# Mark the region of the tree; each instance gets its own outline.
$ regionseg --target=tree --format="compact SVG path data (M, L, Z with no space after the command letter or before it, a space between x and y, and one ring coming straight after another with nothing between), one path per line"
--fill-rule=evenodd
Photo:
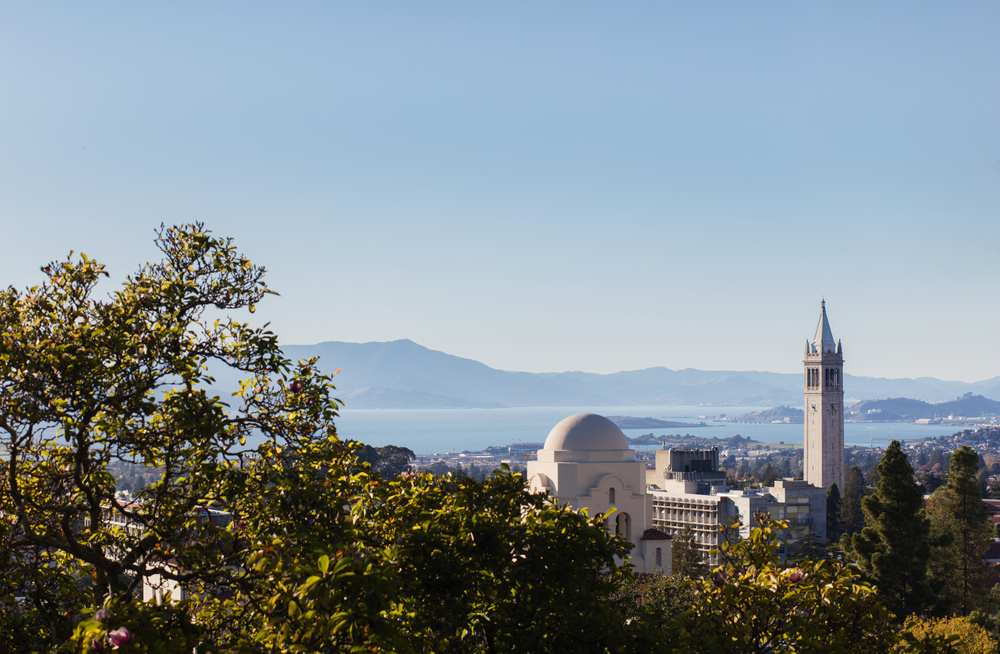
M267 466L247 473L248 492L238 510L247 534L248 572L235 582L236 595L206 611L218 625L241 624L229 643L236 651L309 652L372 650L419 652L528 651L634 651L654 649L656 644L642 623L632 624L609 600L617 581L627 582L631 572L614 564L614 558L625 556L626 541L610 535L600 515L591 518L552 503L545 495L528 493L521 478L505 470L481 483L464 476L412 475L386 481L361 469L347 476L352 454L318 449L292 467ZM299 502L307 502L311 510L296 522L270 520L276 510L294 512ZM343 459L329 465L331 455Z
M938 618L923 619L912 616L905 621L904 629L915 637L918 642L924 642L936 637L939 643L946 642L952 646L957 654L996 654L998 650L998 643L991 638L987 630L983 627L973 623L968 617Z
M841 532L841 526L839 517L841 505L841 497L839 489L836 483L832 483L827 491L826 502L826 513L827 519L826 530L828 543L839 543Z
M416 458L412 450L408 448L389 445L379 448L375 448L369 445L363 445L357 456L361 462L368 463L374 471L384 478L394 478L408 469L410 462Z
M65 637L79 608L134 593L144 579L155 573L184 583L217 576L226 566L223 542L209 548L193 539L200 531L195 509L215 500L220 479L242 458L247 437L258 432L271 442L284 442L305 430L318 428L334 414L336 405L328 401L328 380L302 368L292 388L288 384L291 365L281 354L273 333L227 318L213 319L218 312L253 308L269 291L262 280L265 271L238 254L229 239L215 239L199 224L158 230L156 241L165 259L143 267L106 300L93 297L105 267L84 255L44 266L45 282L22 292L12 288L0 292L0 445L7 453L0 482L0 552L17 560L31 560L33 565L18 566L4 575L1 597L11 593L28 595L36 618L47 626L49 643ZM108 468L118 462L145 464L162 471L158 481L141 490L137 502L126 505L115 499L116 484ZM229 407L206 390L212 380L207 365L234 367L248 378ZM108 515L118 515L133 527L127 530L110 525ZM89 587L74 584L73 574L93 580ZM306 407L305 398L320 400Z
M977 481L978 455L967 445L956 449L951 455L947 485L935 491L928 513L933 534L941 544L935 548L931 572L941 589L939 596L944 610L957 609L963 616L980 607L994 578L989 565L980 558L992 543L996 530L981 499Z
M228 239L216 239L199 224L160 229L156 238L164 261L144 267L107 300L93 297L104 267L88 258L46 266L47 282L28 291L0 291L0 444L6 451L0 475L0 644L23 652L63 648L83 652L122 647L134 652L251 651L590 651L657 650L642 623L632 624L607 601L614 579L631 575L613 562L626 556L626 542L609 534L601 515L590 518L527 492L522 477L505 470L484 483L458 476L401 475L393 480L359 460L360 444L339 439L334 423L338 407L329 378L317 372L315 359L292 363L283 356L273 333L216 314L254 307L268 292L261 269L240 256ZM129 504L117 500L113 471L136 466L157 476ZM142 603L134 596L141 583L180 585L190 596L177 603ZM229 366L246 377L226 400L212 394L210 371ZM214 515L230 516L228 523L207 519Z
M876 591L849 569L835 561L804 562L795 568L785 568L777 554L778 533L788 524L773 521L764 513L754 517L760 526L753 529L748 540L722 543L721 557L725 562L708 578L696 585L698 596L691 608L675 625L675 652L739 652L745 654L785 651L804 652L884 652L901 643L901 636L893 626L891 614Z
M892 611L902 618L921 611L933 601L933 594L927 577L931 546L930 524L924 512L922 493L913 478L913 472L898 441L892 440L878 465L879 482L875 494L865 497L862 502L866 525L862 531L850 537L845 536L842 542L849 556L876 585Z
M841 533L849 535L860 532L864 525L864 515L862 507L862 500L866 494L866 486L861 469L857 466L851 466L845 478L845 487L841 498L838 519Z
M707 567L703 561L702 556L695 539L695 535L690 524L686 524L681 532L675 535L671 544L671 554L672 562L671 566L672 574L690 578L701 578L707 571Z
M630 576L618 575L613 582L613 590L609 598L610 602L632 621L641 621L656 632L661 642L670 638L671 625L690 609L696 598L696 592L690 581L678 575L660 575L639 574Z

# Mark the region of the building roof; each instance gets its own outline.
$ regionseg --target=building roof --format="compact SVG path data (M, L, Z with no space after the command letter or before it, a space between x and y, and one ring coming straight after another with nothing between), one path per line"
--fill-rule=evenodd
M1000 500L983 499L981 502L986 507L988 516L995 525L1000 524Z
M837 349L837 344L832 335L825 308L825 299L821 303L821 313L812 344L815 352L820 353L836 353Z
M653 541L672 540L672 536L664 532L654 528L649 528L644 531L642 538L642 540Z
M545 442L543 449L559 451L596 451L629 450L628 441L620 428L607 418L594 414L582 413L565 418L552 429Z

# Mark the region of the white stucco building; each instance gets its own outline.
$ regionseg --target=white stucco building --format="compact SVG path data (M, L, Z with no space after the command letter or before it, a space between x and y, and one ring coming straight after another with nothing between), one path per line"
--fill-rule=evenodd
M593 414L577 414L561 421L550 432L536 460L528 463L529 488L534 492L543 492L577 510L586 509L588 515L607 514L608 529L634 544L629 561L637 572L671 574L670 536L652 528L652 498L646 491L646 468L644 463L636 460L621 429L607 418Z

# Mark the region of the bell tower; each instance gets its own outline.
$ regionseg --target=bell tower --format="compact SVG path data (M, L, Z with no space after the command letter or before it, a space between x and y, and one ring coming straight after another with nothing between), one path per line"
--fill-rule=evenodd
M824 300L821 305L821 314L812 342L806 341L804 364L805 381L804 396L804 479L809 483L825 490L834 482L840 491L844 491L844 427L843 404L843 357L840 343L834 341L827 317Z

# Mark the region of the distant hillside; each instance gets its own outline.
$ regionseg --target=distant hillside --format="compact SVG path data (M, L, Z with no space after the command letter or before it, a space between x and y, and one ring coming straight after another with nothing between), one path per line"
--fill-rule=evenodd
M758 412L746 414L732 419L736 422L751 423L762 423L785 422L796 424L804 424L804 410L784 406L779 406L773 408Z
M910 420L956 417L974 418L1000 414L1000 402L969 392L954 400L937 403L929 403L924 401L904 398L894 398L864 401L847 410L845 419L853 421L877 421Z
M660 367L604 375L580 372L542 373L513 372L494 369L479 362L428 349L408 340L364 343L328 342L312 345L285 345L282 350L293 359L320 356L319 369L331 374L341 368L334 381L337 387L336 396L344 400L348 408L435 408L557 406L666 406L670 405L753 406L795 405L802 401L802 374L749 371L705 371L693 369L674 370ZM845 375L845 393L860 400L893 397L914 397L929 402L948 400L968 391L1000 400L1000 377L974 384L936 380L932 378L888 380ZM237 386L239 374L213 368L217 389L229 392Z

